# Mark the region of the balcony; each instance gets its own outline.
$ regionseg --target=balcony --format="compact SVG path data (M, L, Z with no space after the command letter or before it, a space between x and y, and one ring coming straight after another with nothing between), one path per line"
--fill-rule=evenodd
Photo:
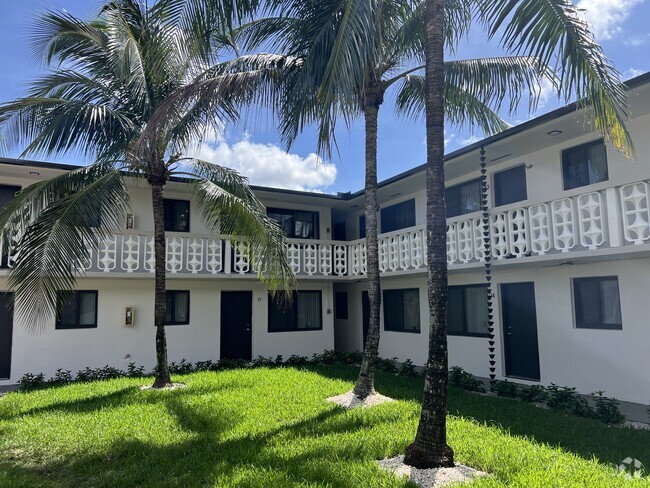
M548 259L566 259L639 250L650 251L650 233L650 181L641 181L620 186L582 193L555 200L522 206L512 205L506 208L492 209L488 212L488 224L493 264L530 262ZM167 237L167 271L169 276L202 277L226 276L255 278L254 270L246 258L246 242L232 243L227 237L180 233L169 233ZM288 239L286 247L289 264L299 278L358 279L366 274L366 240L337 241ZM153 238L151 233L122 231L90 251L89 259L77 267L90 275L145 275L154 273ZM385 275L424 272L426 268L426 230L423 225L379 235L379 258L381 273ZM485 261L486 250L483 237L483 221L478 214L449 218L447 225L447 259L450 269L478 266Z

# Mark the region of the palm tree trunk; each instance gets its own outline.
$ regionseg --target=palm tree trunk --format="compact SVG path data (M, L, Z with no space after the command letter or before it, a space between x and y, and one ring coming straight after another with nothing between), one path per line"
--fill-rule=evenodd
M156 375L153 388L163 388L172 385L168 366L166 337L165 330L166 302L166 250L164 220L163 191L165 180L161 178L156 179L150 178L154 226L154 244L155 278L154 321L156 329Z
M444 18L445 0L427 0L426 11L426 83L425 87L426 104L427 166L426 174L427 194L427 237L429 328L429 352L425 375L424 395L420 419L415 439L406 449L404 463L419 468L448 467L453 465L453 451L446 443L446 412L448 361L446 326L447 320L447 275L444 158Z
M365 122L365 147L366 163L365 186L365 215L366 235L367 281L369 305L369 324L360 372L352 393L363 399L374 392L374 376L380 336L380 316L381 298L378 240L377 212L378 208L377 197L377 150L378 116L379 107L383 100L383 91L367 93L364 102L363 107Z

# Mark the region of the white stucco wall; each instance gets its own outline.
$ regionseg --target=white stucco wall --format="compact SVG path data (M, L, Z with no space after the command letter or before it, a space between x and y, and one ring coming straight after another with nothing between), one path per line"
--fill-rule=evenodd
M75 372L86 367L98 367L106 365L125 368L130 361L150 369L155 365L153 314L153 281L149 279L119 279L81 279L78 289L98 290L98 327L90 329L55 330L53 321L46 330L30 334L19 320L14 321L11 378L0 384L13 384L26 372L53 374L58 367ZM308 356L334 347L334 336L331 283L311 282L300 287L305 290L321 290L323 298L323 330L268 333L268 306L267 293L261 285L250 280L200 280L168 279L167 289L190 290L190 325L166 326L169 360L177 362L183 358L191 361L220 359L220 329L219 322L222 290L249 290L253 291L252 358L260 355L269 356L298 354ZM135 306L135 327L123 326L126 306Z

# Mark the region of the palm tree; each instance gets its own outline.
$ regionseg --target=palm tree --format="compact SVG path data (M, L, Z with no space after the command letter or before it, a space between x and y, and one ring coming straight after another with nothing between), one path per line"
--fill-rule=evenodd
M170 385L165 330L165 279L166 257L163 198L165 184L174 176L183 178L209 229L249 242L249 256L260 278L271 291L293 288L295 278L286 260L281 229L271 220L243 177L229 169L182 154L209 131L237 118L237 108L262 86L265 75L262 71L239 72L233 63L218 63L214 45L217 30L200 37L195 30L201 26L201 8L186 8L183 2L162 0L148 8L136 0L113 0L106 2L95 19L88 23L67 13L48 12L36 24L34 45L43 55L51 72L33 83L26 97L0 105L0 126L5 140L24 148L23 155L74 153L93 158L95 163L23 189L0 215L0 225L5 241L17 241L8 283L16 292L16 313L28 327L45 327L56 313L57 292L70 295L78 276L72 265L88 258L90 249L118 229L130 204L125 179L146 180L151 192L154 225L155 275L156 376L154 387ZM211 89L172 111L166 110L166 101L208 77ZM155 136L143 138L152 122L156 122Z
M477 0L477 18L487 29L490 36L500 35L501 47L520 55L534 55L543 65L558 67L556 88L559 96L569 97L576 94L583 107L592 106L595 125L619 150L631 157L634 153L633 144L624 122L627 115L626 95L617 73L594 40L586 24L578 18L576 9L569 0ZM421 416L414 442L406 447L405 463L418 468L453 466L453 450L447 445L446 432L447 357L446 323L447 319L447 278L444 182L444 144L443 133L445 108L444 91L445 73L444 50L445 24L444 20L445 0L426 0L426 60L427 206L427 239L429 317L430 339Z
M257 48L266 43L292 60L291 68L283 73L284 89L278 102L283 140L289 145L306 125L316 123L319 128L319 148L328 151L337 117L341 114L347 121L362 115L365 123L365 215L369 324L360 371L353 393L363 399L374 392L374 374L379 345L381 296L377 215L377 157L378 115L386 93L394 84L397 88L397 108L400 113L416 117L424 112L424 78L419 74L424 68L424 4L397 0L301 2L289 0L269 2L269 15L242 27L239 34L246 48ZM451 61L446 64L445 109L451 121L459 125L466 123L479 126L485 133L494 133L508 127L495 112L508 92L535 91L540 77L549 74L540 69L535 57L512 57ZM448 14L453 29L448 29L449 45L466 31L471 14L461 2L449 3Z

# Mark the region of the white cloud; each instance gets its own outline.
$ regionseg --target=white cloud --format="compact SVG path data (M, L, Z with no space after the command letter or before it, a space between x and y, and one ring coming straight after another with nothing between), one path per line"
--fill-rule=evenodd
M645 45L650 41L650 34L646 34L648 35L644 35L632 37L625 40L624 43L627 46L633 47L637 47Z
M622 31L622 25L632 12L633 7L643 2L643 0L580 0L577 4L577 8L586 10L581 14L591 27L595 36L598 41L608 40L614 37Z
M200 145L196 153L196 157L234 169L244 176L248 177L251 184L280 188L299 190L322 191L333 183L336 179L337 171L335 164L323 160L317 155L313 153L304 158L298 155L288 153L277 146L272 144L263 144L251 142L246 134L244 139L231 145L222 140L208 140Z
M461 147L467 146L475 143L482 139L482 137L475 135L471 135L466 138L459 139L459 143Z
M639 76L645 73L646 71L638 69L633 68L629 68L622 73L622 79L625 80Z

